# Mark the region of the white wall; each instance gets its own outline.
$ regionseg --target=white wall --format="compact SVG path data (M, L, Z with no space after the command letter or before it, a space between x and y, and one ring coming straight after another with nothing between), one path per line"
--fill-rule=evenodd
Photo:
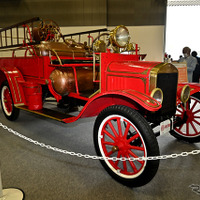
M140 53L143 54L147 54L146 58L144 59L147 61L163 61L164 49L164 38L165 30L164 26L137 26L133 27L128 27L131 36L131 40L138 44L138 45L140 48Z
M180 55L182 55L182 49L186 46L190 47L192 51L197 51L199 57L200 55L200 30L198 22L199 22L200 14L200 6L168 6L167 9L167 14L166 35L166 53L170 54L173 59L174 60L178 60ZM191 1L191 3L193 2L194 3L195 1ZM196 3L198 3L198 1L196 1Z

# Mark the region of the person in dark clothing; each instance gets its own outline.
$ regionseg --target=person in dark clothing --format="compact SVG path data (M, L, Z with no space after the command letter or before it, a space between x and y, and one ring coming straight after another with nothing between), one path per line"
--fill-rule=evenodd
M200 59L198 56L197 58L197 53L198 52L194 51L190 54L197 59L197 64L195 69L193 73L193 81L191 82L195 82L199 83L200 73Z

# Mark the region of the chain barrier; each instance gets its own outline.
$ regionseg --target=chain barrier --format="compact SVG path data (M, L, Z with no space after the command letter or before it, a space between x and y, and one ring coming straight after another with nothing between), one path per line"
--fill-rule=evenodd
M163 160L172 158L185 157L191 155L195 155L200 154L200 150L195 150L188 152L183 152L178 154L176 153L168 155L154 156L149 157L145 157L131 158L126 158L122 157L120 158L114 157L110 157L92 156L87 154L77 153L70 151L65 150L49 145L44 144L23 135L12 129L7 127L7 126L0 123L0 127L1 127L11 133L29 142L44 148L57 152L65 154L72 156L76 156L80 158L90 159L97 160L104 160L121 161L125 161L129 160L130 161L134 161L155 160Z

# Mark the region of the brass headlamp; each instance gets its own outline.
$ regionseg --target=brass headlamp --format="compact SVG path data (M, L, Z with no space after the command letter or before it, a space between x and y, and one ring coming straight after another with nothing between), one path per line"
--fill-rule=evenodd
M123 25L119 25L121 26L118 26L113 30L110 32L110 42L114 45L112 46L116 46L120 48L124 48L129 44L130 38L129 32L127 28Z

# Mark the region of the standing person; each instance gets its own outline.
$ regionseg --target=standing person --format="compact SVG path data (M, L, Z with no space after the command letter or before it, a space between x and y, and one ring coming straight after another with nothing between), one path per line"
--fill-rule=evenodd
M186 61L187 65L187 70L188 82L192 82L193 78L193 71L195 70L197 63L197 59L191 55L190 56L191 50L189 47L184 47L182 51L182 52L184 56L185 57L180 58L179 61L179 62L183 62Z
M190 54L197 59L197 64L195 69L193 73L193 82L195 82L199 83L200 73L200 59L198 56L197 58L197 53L198 52L194 51Z

